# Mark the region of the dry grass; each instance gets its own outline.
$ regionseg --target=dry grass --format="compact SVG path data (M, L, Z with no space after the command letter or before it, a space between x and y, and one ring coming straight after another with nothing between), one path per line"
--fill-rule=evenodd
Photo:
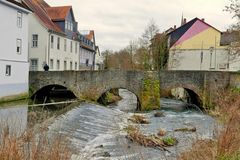
M140 115L135 114L129 118L129 120L135 123L140 124L149 124L150 122L147 118L141 115Z
M223 122L224 126L223 130L221 132L217 137L215 141L198 141L194 144L192 149L191 150L187 152L182 154L179 158L181 160L216 160L214 159L221 160L239 160L240 158L240 95L235 93L229 92L222 92L218 97L218 98L215 103L216 104L216 108L214 112L215 113L217 113L217 117Z
M62 137L61 136L57 136L54 138L49 139L47 135L43 133L37 136L36 136L30 131L25 132L22 136L18 137L13 135L10 135L8 129L5 129L2 133L0 139L0 160L69 160L71 156L71 152L66 140Z

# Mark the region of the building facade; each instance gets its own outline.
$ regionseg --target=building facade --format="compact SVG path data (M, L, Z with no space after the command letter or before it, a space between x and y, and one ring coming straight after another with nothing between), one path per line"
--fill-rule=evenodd
M0 54L0 86L1 90L0 95L0 99L9 99L20 96L27 95L28 91L28 74L29 70L28 55L28 16L31 11L29 9L24 3L20 1L9 0L0 1L0 13L1 23L0 27L1 35L0 44L1 42L0 49L1 53Z
M80 60L82 54L89 56L88 64L91 65L94 60L89 52L83 52L82 40L85 42L86 37L81 35L78 30L78 23L75 19L72 7L68 6L52 7L43 0L24 0L27 4L34 12L30 17L29 24L30 27L29 32L29 45L30 43L29 51L30 71L43 71L46 64L49 66L49 71L73 70L77 70L81 69ZM86 46L88 47L94 42L88 42Z
M168 34L169 38L168 41L169 51L168 70L204 70L225 71L229 71L229 50L227 46L222 46L220 42L221 42L221 32L215 28L208 24L202 19L195 18L187 23L186 22L181 26Z

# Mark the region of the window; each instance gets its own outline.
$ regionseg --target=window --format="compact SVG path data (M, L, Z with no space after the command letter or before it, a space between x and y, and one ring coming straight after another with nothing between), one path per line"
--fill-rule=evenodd
M38 69L38 59L31 59L30 62L30 70L33 71L37 71Z
M78 44L79 43L75 42L75 53L77 53L77 50Z
M57 60L57 70L60 70L60 62L61 61Z
M6 71L5 75L7 76L11 76L11 65L6 65Z
M68 40L64 39L64 51L68 50L67 49L67 41Z
M17 39L17 49L16 47L17 54L21 54L22 46L22 40L21 39Z
M59 51L60 47L60 37L58 37L57 40L57 48Z
M89 66L89 59L86 59L86 66Z
M77 70L77 62L75 62L75 70Z
M52 59L50 59L50 69L53 69L54 64L54 60Z
M73 64L74 63L70 62L70 70L72 70Z
M17 27L20 28L22 27L22 13L18 11L17 14Z
M37 34L33 34L32 37L32 46L33 48L37 48L38 46L38 35Z
M68 27L68 21L65 21L65 28L67 31Z
M73 48L73 44L71 40L70 42L70 52L72 53Z
M64 61L64 70L67 70L67 61Z
M70 30L73 31L73 23L70 23Z
M51 47L53 50L54 46L54 36L51 36Z
M71 25L69 21L68 23L68 30L72 29L71 28Z

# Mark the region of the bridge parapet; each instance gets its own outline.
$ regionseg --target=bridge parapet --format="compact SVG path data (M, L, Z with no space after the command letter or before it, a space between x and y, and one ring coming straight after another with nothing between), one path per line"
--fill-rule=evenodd
M112 89L119 88L127 89L136 95L140 104L142 110L146 110L159 108L160 102L159 104L160 93L163 95L169 94L170 90L174 88L181 87L192 91L197 94L202 101L204 106L211 102L217 95L218 90L230 87L240 87L240 74L232 72L220 72L198 71L161 71L159 75L158 72L137 71L105 70L103 71L61 71L39 72L30 72L30 76L29 81L30 85L30 95L32 95L44 87L51 85L58 85L66 87L74 93L78 98L96 101L100 98L102 94Z
M40 72L30 72L30 88L31 92L30 95L34 95L37 91L44 87L51 85L58 85L63 86L67 88L73 92L79 99L84 99L93 101L97 101L103 94L111 89L120 88L126 89L134 93L137 97L142 110L148 110L151 108L159 108L160 105L159 100L160 96L159 87L159 80L157 72L152 72L130 71L119 71L121 70L113 71L109 71L62 71ZM150 91L150 87L155 87L155 89Z

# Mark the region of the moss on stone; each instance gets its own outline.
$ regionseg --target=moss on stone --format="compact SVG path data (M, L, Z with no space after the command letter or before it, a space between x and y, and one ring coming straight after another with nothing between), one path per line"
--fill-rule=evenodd
M144 111L148 111L161 108L160 107L160 85L159 80L154 80L150 78L149 79L145 79L143 83L143 87L141 96L142 102L142 110Z

